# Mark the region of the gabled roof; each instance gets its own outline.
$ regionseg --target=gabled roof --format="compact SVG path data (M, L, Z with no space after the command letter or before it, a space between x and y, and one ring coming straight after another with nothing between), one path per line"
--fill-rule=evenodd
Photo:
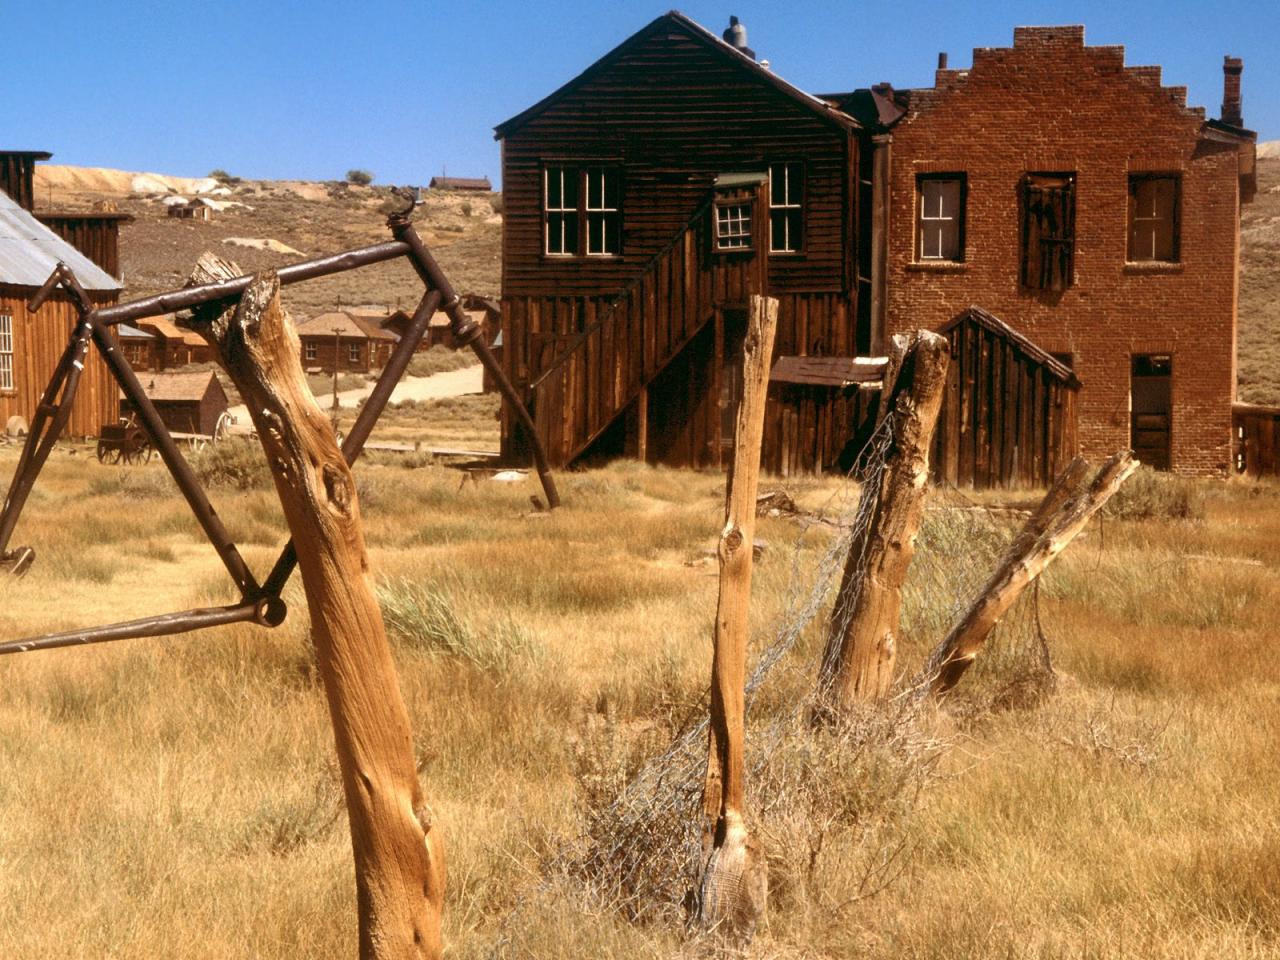
M83 287L91 291L119 291L122 285L0 190L0 284L38 288L47 280L59 262L63 262L72 270Z
M576 77L531 107L495 127L495 139L503 139L574 91L581 85L606 70L631 49L661 30L675 28L782 93L820 117L846 129L856 129L860 125L854 119L820 98L805 92L783 80L773 72L680 12L673 10L656 19L599 59Z
M367 313L354 314L343 311L335 311L322 314L298 324L297 329L300 336L337 336L341 338L360 339L399 340L395 334L379 327Z
M204 398L212 386L226 399L226 394L213 371L202 372L162 373L142 374L139 378L146 394L152 401L167 402L198 402Z
M960 314L937 329L937 333L944 334L967 320L971 320L999 336L1012 342L1035 361L1046 368L1051 375L1069 387L1080 388L1081 382L1073 371L999 318L979 307L971 305Z
M139 321L139 326L143 329L152 328L155 333L167 340L177 340L189 346L206 346L206 342L201 335L192 330L180 327L175 323L173 313L160 316L148 318Z

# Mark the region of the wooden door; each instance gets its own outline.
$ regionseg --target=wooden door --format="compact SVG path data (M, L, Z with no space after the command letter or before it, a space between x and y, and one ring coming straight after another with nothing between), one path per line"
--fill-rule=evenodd
M1172 361L1170 355L1134 355L1131 364L1131 445L1135 455L1141 462L1159 470L1171 469L1172 389Z

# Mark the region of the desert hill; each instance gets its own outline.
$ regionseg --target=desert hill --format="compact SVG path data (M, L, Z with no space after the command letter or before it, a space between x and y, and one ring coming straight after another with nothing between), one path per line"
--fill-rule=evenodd
M390 239L384 223L388 212L404 205L388 187L363 187L340 182L217 180L94 168L39 165L36 178L37 209L90 209L104 200L136 218L121 229L121 262L129 300L182 285L200 254L210 249L238 263L244 270L258 270ZM500 286L501 238L500 195L427 192L415 215L415 223L457 289L496 296ZM285 288L285 304L301 319L345 304L413 308L422 292L421 283L406 262L395 262ZM203 196L218 208L208 221L169 218L165 200Z
M1253 202L1243 207L1241 237L1238 360L1238 394L1241 400L1280 405L1280 140L1259 145L1258 192Z

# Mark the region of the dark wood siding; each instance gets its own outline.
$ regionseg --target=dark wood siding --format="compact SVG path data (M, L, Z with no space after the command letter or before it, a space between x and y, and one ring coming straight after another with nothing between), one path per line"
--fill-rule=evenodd
M709 192L717 173L765 170L770 162L791 160L805 163L805 241L802 255L770 257L768 286L775 295L812 290L847 296L853 241L850 235L851 177L857 148L849 132L822 118L724 56L674 27L647 37L612 64L509 135L504 142L504 296L601 296L615 293L679 232ZM543 256L541 178L542 164L554 161L614 161L623 173L623 255L616 258L549 258Z
M118 247L119 226L122 221L133 219L127 215L109 214L38 213L37 218L111 276L118 278L120 274Z

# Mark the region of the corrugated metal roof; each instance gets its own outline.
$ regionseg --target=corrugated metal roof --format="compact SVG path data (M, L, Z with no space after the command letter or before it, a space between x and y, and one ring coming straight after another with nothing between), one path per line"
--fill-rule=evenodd
M155 339L155 334L134 327L127 324L121 323L115 327L118 336L122 338L147 339Z
M119 291L122 285L0 190L0 283L16 286L39 287L47 280L59 261L64 262L88 291Z

